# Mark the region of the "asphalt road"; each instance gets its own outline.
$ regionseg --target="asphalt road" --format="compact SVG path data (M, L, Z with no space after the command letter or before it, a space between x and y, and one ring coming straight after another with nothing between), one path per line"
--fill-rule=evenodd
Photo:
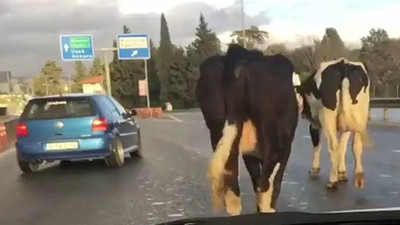
M206 177L208 161L211 154L208 132L199 112L168 114L164 119L139 121L141 126L144 145L144 156L143 160L127 159L124 166L118 169L108 169L102 161L91 161L75 162L69 165L49 164L33 175L22 175L17 166L15 159L15 151L12 149L0 155L0 224L58 225L81 224L98 225L153 224L190 217L225 215L224 213L214 214L211 208L211 198ZM400 206L400 128L380 126L370 127L370 133L376 143L374 148L364 151L364 168L366 176L366 188L361 191L355 189L352 184L353 157L350 150L347 157L350 182L342 184L338 191L327 191L324 186L328 178L329 163L327 150L325 145L322 156L321 173L318 178L310 178L308 173L312 160L311 141L309 136L306 122L300 120L278 203L278 211L298 211L315 212ZM242 163L240 180L242 193L243 213L252 213L255 209L254 197L249 177Z

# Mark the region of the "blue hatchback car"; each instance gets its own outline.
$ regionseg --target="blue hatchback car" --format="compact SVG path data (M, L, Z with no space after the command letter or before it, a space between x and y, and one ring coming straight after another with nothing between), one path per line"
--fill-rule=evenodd
M103 158L109 167L119 167L123 165L125 153L129 153L132 157L142 158L142 152L140 134L140 129L133 117L133 113L127 111L115 100L111 97L95 94L88 95L82 94L73 94L75 95L51 96L36 98L29 101L20 117L16 132L17 136L16 146L18 163L21 170L26 173L37 171L41 163L45 161L84 159L94 159Z

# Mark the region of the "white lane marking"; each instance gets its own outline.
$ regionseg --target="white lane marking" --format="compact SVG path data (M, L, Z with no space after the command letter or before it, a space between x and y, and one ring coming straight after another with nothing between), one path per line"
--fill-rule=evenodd
M307 135L303 135L302 138L311 139L311 136Z
M0 158L4 157L12 152L16 151L15 150L14 148L11 149L3 151L5 152L0 153Z
M388 174L381 174L380 177L383 178L391 178L392 176Z
M152 205L164 205L166 203L162 202L153 202Z
M181 217L185 214L181 213L177 213L175 214L169 214L166 216L171 217Z
M396 153L400 153L400 150L391 150Z
M197 121L193 120L189 121L179 121L168 119L152 119L154 118L146 120L152 122L152 121L161 122L165 122L180 123L190 123L201 124L205 124L205 121Z
M168 117L178 122L182 122L184 121L176 117L171 115L167 115Z
M124 152L129 152L130 151L138 148L138 145L134 145L132 146L131 146L127 148L124 149Z
M129 132L125 133L120 133L120 136L124 137L125 136L135 135L138 133L136 132Z
M352 210L335 211L330 211L325 213L343 213L360 212L365 212L382 211L396 211L400 210L400 207L389 207L387 208L374 208L368 209Z

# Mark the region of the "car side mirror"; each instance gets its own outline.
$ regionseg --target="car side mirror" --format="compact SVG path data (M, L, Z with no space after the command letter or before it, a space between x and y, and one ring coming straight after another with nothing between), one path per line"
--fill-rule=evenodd
M128 111L127 113L123 113L122 115L124 119L128 119L132 117L130 113Z

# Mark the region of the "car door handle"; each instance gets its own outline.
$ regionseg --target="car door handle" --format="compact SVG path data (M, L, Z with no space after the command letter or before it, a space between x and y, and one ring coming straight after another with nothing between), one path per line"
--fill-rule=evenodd
M65 133L55 133L55 136L61 136L65 135Z

